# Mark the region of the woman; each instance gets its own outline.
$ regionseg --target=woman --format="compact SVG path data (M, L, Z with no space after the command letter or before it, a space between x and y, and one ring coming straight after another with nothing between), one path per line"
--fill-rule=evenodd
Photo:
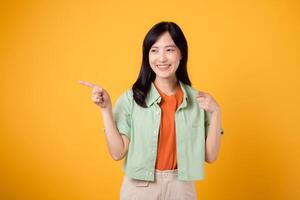
M141 69L138 78L131 88L122 94L117 101L113 111L109 94L102 87L83 81L79 82L94 89L92 99L95 104L101 107L106 138L111 156L115 160L125 159L123 167L125 174L120 193L121 200L134 199L196 199L195 180L200 180L204 178L204 161L210 163L216 160L220 144L220 136L223 131L221 127L221 112L218 104L211 95L192 89L187 71L188 47L184 34L178 25L172 22L160 22L152 27L147 34L143 42L143 56Z

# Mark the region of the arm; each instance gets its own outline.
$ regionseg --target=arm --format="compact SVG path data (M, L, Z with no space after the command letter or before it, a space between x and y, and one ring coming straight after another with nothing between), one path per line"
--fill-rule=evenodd
M121 135L116 127L112 112L112 106L109 94L106 90L99 86L85 81L79 81L79 83L93 89L92 94L92 101L98 106L99 106L102 113L104 128L106 137L106 141L108 146L109 151L111 155L114 160L120 160L126 155L128 148L129 141L127 137L123 135Z
M210 163L214 162L217 158L219 150L221 139L221 111L219 106L215 99L210 95L210 94L202 92L198 92L196 98L199 104L199 107L205 110L205 112L210 113L210 117L206 119L204 119L209 121L209 128L205 144L205 161L209 163Z
M205 154L205 160L207 163L211 163L215 161L217 158L220 146L221 140L221 113L219 109L216 111L215 111L211 114L209 130L208 131L208 135L206 139Z
M123 159L127 152L129 144L129 140L128 139L125 135L121 135L116 127L116 126L115 122L113 118L112 110L113 109L110 108L106 109L101 109L103 121L106 139L109 151L113 159L117 161Z

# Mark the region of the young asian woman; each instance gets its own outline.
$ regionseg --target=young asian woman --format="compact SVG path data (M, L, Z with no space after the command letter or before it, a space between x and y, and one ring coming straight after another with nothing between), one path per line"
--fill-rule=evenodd
M117 100L114 109L108 92L100 86L82 80L80 83L92 88L92 101L101 108L106 138L110 154L114 160L125 159L122 169L125 173L120 192L120 200L139 199L143 200L170 199L197 199L195 181L204 179L204 162L211 163L217 159L223 132L221 125L221 109L216 100L207 92L199 91L192 87L187 71L188 49L187 41L180 27L175 22L159 22L150 29L144 38L142 64L138 77L131 89L124 92Z

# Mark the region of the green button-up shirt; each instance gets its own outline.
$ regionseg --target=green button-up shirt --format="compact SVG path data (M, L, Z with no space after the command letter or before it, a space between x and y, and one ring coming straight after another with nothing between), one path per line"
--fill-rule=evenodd
M128 177L141 180L154 181L155 166L157 153L161 116L161 110L159 105L161 98L153 83L147 96L146 101L147 108L143 108L136 103L133 98L133 93L131 89L123 93L116 102L113 112L117 128L121 134L126 135L130 141L128 151L122 169ZM199 107L196 98L197 90L179 81L181 87L183 92L183 99L182 103L175 112L176 143L177 157L178 179L188 181L204 179L205 147L205 141L209 126L210 114ZM222 128L221 133L224 133Z

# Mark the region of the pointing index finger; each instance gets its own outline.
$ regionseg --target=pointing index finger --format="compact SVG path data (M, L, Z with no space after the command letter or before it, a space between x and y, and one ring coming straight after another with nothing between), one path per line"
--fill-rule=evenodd
M93 84L85 81L80 80L79 83L88 87L93 88L97 86Z

